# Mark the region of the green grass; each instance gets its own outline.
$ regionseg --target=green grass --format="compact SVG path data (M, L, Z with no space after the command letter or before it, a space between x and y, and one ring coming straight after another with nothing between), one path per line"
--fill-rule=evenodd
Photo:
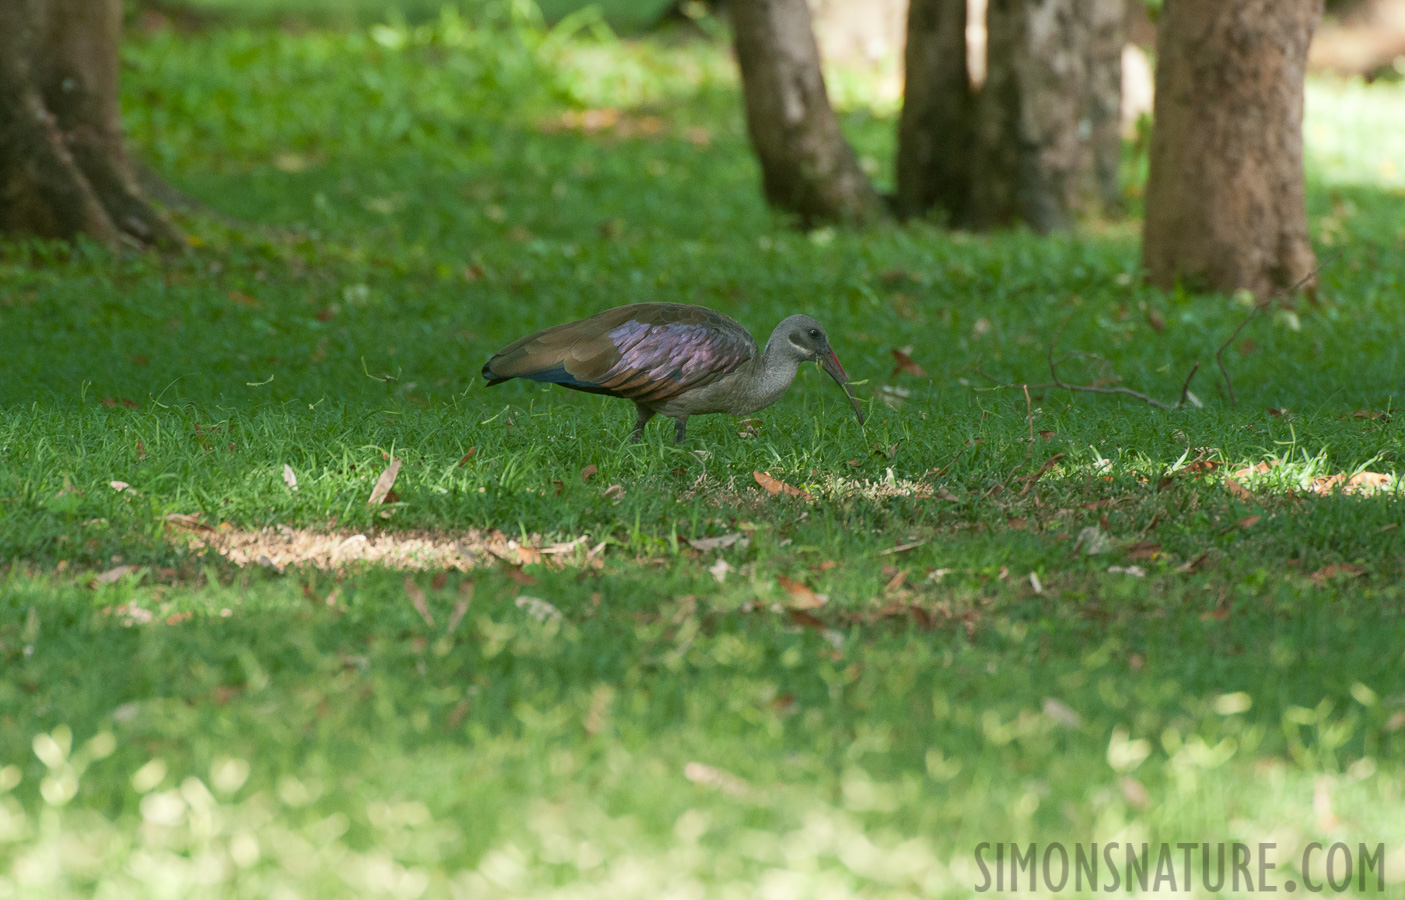
M1314 83L1309 98L1310 210L1324 269L1318 298L1256 319L1225 355L1240 402L1230 406L1212 356L1246 312L1230 298L1165 293L1138 285L1135 222L1094 225L1077 236L959 235L926 226L796 234L763 208L725 47L547 37L523 20L484 25L451 16L411 28L289 34L257 29L135 35L125 50L126 124L135 146L178 186L222 214L183 220L198 245L179 259L13 244L0 250L0 667L0 897L652 897L969 896L980 879L973 852L980 841L1277 841L1282 885L1307 841L1385 843L1393 891L1405 872L1405 679L1399 494L1316 496L1306 489L1325 474L1400 471L1399 422L1352 414L1398 408L1405 316L1401 87ZM860 429L834 385L810 371L743 436L734 420L696 418L681 449L660 424L630 447L628 404L517 383L486 391L477 372L492 351L529 330L643 299L706 303L764 334L783 315L803 310L824 321L872 416ZM509 566L483 556L473 571L451 573L251 567L192 550L171 513L241 529L288 527L370 534L499 532L530 546L588 536L599 564ZM1047 381L1046 345L1055 335L1066 354L1065 378L1108 377L1172 401L1193 362L1201 408L1167 412L1120 399L990 384ZM893 144L891 108L847 110L853 140L884 175ZM564 112L621 108L624 125L590 134L562 126ZM403 460L394 502L375 510L365 502L389 454ZM784 576L828 597L807 616L789 613ZM760 493L756 469L811 490L811 502ZM1236 494L1225 473L1270 458L1281 463ZM699 552L687 540L738 531L749 543ZM893 374L892 348L907 347L929 377ZM1077 535L1098 525L1113 542L1090 557ZM472 600L452 634L447 628L471 581ZM1064 453L1027 493L1022 477ZM560 611L539 622L526 595Z

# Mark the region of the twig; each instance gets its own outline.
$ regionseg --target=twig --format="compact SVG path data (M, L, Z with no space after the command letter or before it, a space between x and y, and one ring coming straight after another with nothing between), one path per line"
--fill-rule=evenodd
M1188 386L1198 367L1198 362L1186 380L1180 401L1174 405L1165 403L1140 392L1124 387L1103 387L1091 385L1073 385L1062 381L1057 372L1057 365L1053 352L1054 346L1067 324L1067 319L1048 346L1047 357L1054 386L1071 391L1129 396L1158 408L1170 411L1178 409L1185 403Z
M1028 388L1028 385L1023 385L1023 390L1027 406L1027 421L1029 430L1029 434L1026 457L1026 463L1030 460L1034 443L1034 437L1032 405Z
M1215 356L1217 365L1224 377L1231 406L1238 405L1231 377L1222 359L1223 352L1234 342L1245 327L1255 318L1281 296L1292 294L1315 277L1328 265L1340 256L1341 251L1337 251L1321 262L1311 271L1285 290L1276 290L1263 299L1257 302L1249 313L1240 323L1225 342L1218 349Z
M1192 367L1185 380L1182 387L1177 407L1183 407L1191 396L1189 389L1190 384L1198 369L1200 364L1198 360ZM1197 401L1193 405L1198 407L1202 405Z
M1061 452L1051 457L1044 462L1039 469L1030 475L1025 477L1026 484L1019 494L1020 497L1024 497L1041 477L1061 459L1066 455Z

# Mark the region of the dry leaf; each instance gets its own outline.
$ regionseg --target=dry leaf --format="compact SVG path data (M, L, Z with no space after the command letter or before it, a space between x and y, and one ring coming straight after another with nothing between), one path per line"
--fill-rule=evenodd
M413 606L429 626L434 626L434 620L428 608L426 595L413 578L407 577L404 582L404 588Z
M1056 723L1068 728L1077 728L1081 726L1082 722L1081 716L1074 710L1066 704L1054 698L1045 698L1042 705L1042 709L1045 715Z
M1160 333L1164 331L1166 327L1166 321L1160 312L1153 309L1148 312L1147 317L1148 323L1155 332Z
M1350 478L1345 489L1345 493L1357 493L1368 494L1386 488L1390 481L1390 476L1383 473L1369 472L1360 472Z
M1085 555L1096 555L1106 552L1112 548L1111 538L1097 526L1089 526L1084 528L1079 532L1075 545L1075 551L1081 549Z
M1160 543L1147 541L1135 543L1127 549L1127 557L1130 559L1152 559L1158 555L1161 545Z
M931 495L935 498L950 502L960 502L960 498L945 488L936 488Z
M896 362L896 366L892 374L896 375L900 372L919 377L926 377L926 373L909 355L912 348L906 347L901 349L893 349L891 352Z
M201 522L198 516L194 516L176 513L171 513L164 516L165 521L171 524L186 528L193 531L210 532L215 532L214 528Z
M459 461L457 466L462 467L468 463L476 454L476 446L470 447L470 448Z
M1027 527L1027 518L1023 517L1011 517L1007 519L1007 526L1014 530L1025 530Z
M96 576L93 580L93 584L109 584L117 581L136 570L136 567L131 565L121 565L106 571Z
M1107 569L1108 573L1119 574L1124 574L1138 578L1145 577L1146 573L1144 568L1137 566L1112 566Z
M284 464L282 472L283 479L291 491L296 492L299 488L296 474L289 464Z
M828 600L826 595L816 593L804 584L784 576L777 576L777 583L791 596L788 605L791 609L812 609L826 604Z
M747 784L736 776L717 768L697 762L688 762L684 768L684 775L686 779L693 783L718 790L731 795L740 797L749 794L749 788Z
M1175 571L1182 574L1190 574L1198 571L1208 557L1208 551L1203 553L1191 560L1177 567Z
M708 570L715 578L720 583L724 582L727 574L733 571L733 567L724 559L720 557Z
M792 486L771 476L768 472L759 471L754 471L754 478L759 485L773 495L785 494L811 500L811 495L806 491Z
M1252 499L1254 494L1233 478L1227 478L1224 482L1225 489L1234 496L1241 499Z
M1366 574L1366 570L1363 566L1348 564L1331 564L1326 566L1309 576L1315 583L1322 584L1339 576L1356 577Z
M523 609L530 615L542 622L550 620L558 620L562 618L562 614L560 610L550 603L539 598L525 595L520 595L515 600L515 605L519 608Z
M457 628L469 608L474 592L474 582L466 581L460 584L459 591L460 595L451 614L447 628L447 634L452 634Z
M739 549L744 548L749 542L743 533L739 531L714 537L693 539L688 539L688 544L697 550L706 552L725 548L737 544Z
M879 551L878 556L891 555L905 552L928 543L930 539L924 539L908 542L885 550Z
M123 481L115 480L110 482L109 483L110 487L117 492L121 493L122 492L130 489L130 485Z
M598 472L598 467L594 464L589 464L583 468L580 474L580 479L583 484Z
M1056 431L1048 430L1041 430L1037 432L1042 439L1046 441L1053 440L1057 435Z
M617 483L612 485L605 490L602 496L606 498L617 497L623 497L626 493L622 485Z
M394 485L401 467L401 459L392 457L388 466L379 477L370 496L368 504L372 506L378 506L383 503Z
M1373 420L1384 420L1389 421L1390 417L1389 413L1381 411L1365 410L1358 410L1352 413L1353 418Z
M1255 514L1239 519L1237 523L1238 527L1242 529L1249 529L1255 526L1262 518L1260 515Z

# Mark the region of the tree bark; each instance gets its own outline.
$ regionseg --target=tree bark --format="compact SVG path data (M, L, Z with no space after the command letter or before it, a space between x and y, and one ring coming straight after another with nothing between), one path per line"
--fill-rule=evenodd
M806 0L734 0L729 4L732 15L736 53L741 71L749 135L761 166L765 197L772 206L798 215L804 227L832 221L861 223L881 217L884 208L844 137L828 99Z
M1142 259L1150 282L1168 289L1179 281L1192 287L1226 291L1246 289L1262 297L1307 277L1316 266L1307 230L1302 142L1305 71L1310 38L1322 12L1322 0L1167 0L1160 17L1155 103Z
M118 89L121 0L3 0L0 4L0 231L67 240L82 235L113 246L126 239L145 244L180 246L180 233L141 197L123 151Z
M987 12L987 77L978 101L973 220L978 227L994 227L1022 220L1041 233L1070 227L1077 218L1116 203L1120 140L1118 135L1123 0L991 0Z
M904 98L898 132L896 195L898 211L905 216L922 215L935 206L944 210L953 224L962 224L967 218L971 189L974 96L967 66L967 0L911 0L907 23Z

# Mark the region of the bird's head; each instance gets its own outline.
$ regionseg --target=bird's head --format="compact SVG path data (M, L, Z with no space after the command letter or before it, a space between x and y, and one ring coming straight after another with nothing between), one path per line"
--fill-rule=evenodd
M771 344L779 346L788 355L800 362L814 361L843 388L850 401L860 424L864 422L865 416L852 388L847 375L835 352L831 348L827 334L818 321L806 315L793 315L782 321L774 331Z

